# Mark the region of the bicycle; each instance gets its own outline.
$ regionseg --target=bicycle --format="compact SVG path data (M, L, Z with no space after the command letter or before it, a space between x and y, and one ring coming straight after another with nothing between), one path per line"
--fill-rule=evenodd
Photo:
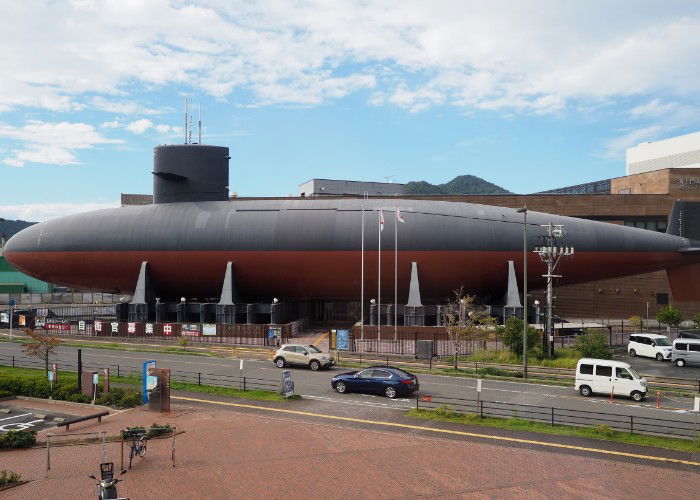
M147 437L145 433L132 433L130 437L131 437L131 441L129 457L129 469L132 465L132 461L135 456L138 456L142 458L145 456L147 449Z

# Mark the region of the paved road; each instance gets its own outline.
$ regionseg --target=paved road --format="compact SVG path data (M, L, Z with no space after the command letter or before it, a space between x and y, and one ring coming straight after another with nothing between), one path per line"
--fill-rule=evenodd
M691 411L693 402L690 398L662 397L662 409L656 409L656 401L654 397L640 404L624 398L618 398L611 404L606 396L583 398L571 387L561 387L505 381L483 380L480 399L486 401L583 411L598 412L628 416L657 418L694 423L696 416ZM159 366L171 368L173 378L195 380L201 371L203 383L212 375L236 378L241 375L238 360L184 355L129 352L83 348L83 362L86 369L97 369L108 367L115 373L118 365L120 373L140 373L142 362L156 358ZM333 391L329 383L333 375L348 370L344 368L335 367L317 373L303 368L292 368L296 391L306 397L350 405L366 405L402 410L415 406L415 399L402 399L392 400L374 395L352 394L339 395ZM476 379L435 375L419 374L421 389L418 396L430 395L434 398L452 398L477 399ZM271 361L245 360L244 365L244 376L275 381L280 380L281 372ZM77 362L76 348L60 346L56 360L60 369L75 369ZM17 344L0 343L0 355L14 354L18 364L32 363L36 365L38 361L26 358ZM605 423L592 415L584 423ZM506 411L503 416L511 416L513 411Z
M658 361L652 358L640 357L633 357L625 354L614 359L626 362L633 366L637 371L645 375L650 375L662 377L669 377L682 378L696 380L700 379L700 366L686 366L681 368L669 361Z

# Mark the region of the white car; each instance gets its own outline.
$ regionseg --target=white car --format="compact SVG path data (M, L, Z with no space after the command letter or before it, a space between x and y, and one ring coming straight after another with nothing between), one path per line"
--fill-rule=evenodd
M656 334L632 334L627 347L628 353L631 357L640 356L654 358L659 361L670 360L672 355L672 344L670 340L667 336Z
M589 396L596 393L606 395L611 394L630 397L635 401L642 401L647 395L647 381L634 370L629 364L619 361L583 358L578 361L576 373L575 388L584 396Z

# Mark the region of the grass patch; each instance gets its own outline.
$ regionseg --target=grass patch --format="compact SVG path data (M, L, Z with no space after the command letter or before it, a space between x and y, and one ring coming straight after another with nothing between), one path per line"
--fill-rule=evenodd
M124 351L176 354L193 356L216 357L221 357L210 352L195 351L191 350L183 351L182 347L170 346L157 347L155 346L142 346L130 344L129 345L113 342L103 342L99 341L91 342L84 342L65 340L59 346L64 347L89 348L95 349ZM28 342L28 338L16 338L11 340L5 337L0 337L0 342L9 342L23 344ZM189 347L192 349L199 349L196 347Z
M572 348L560 348L555 350L555 355L554 359L545 358L540 355L542 353L533 352L528 355L528 364L532 366L558 368L576 368L577 362L581 358L581 354L576 350ZM507 350L480 350L471 355L458 357L460 361L518 365L522 364L522 357ZM452 362L454 357L446 356L441 359L445 362Z
M516 418L481 417L475 414L457 412L446 406L434 410L418 409L413 409L407 412L407 417L444 421L463 424L539 433L543 434L581 437L668 449L686 452L700 452L700 444L689 440L629 433L616 431L605 425L582 427L577 427L562 425L553 425Z

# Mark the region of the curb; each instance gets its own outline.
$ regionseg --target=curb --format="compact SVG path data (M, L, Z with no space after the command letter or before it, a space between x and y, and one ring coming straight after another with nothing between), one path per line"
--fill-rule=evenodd
M41 402L59 405L66 405L85 408L93 408L105 410L112 410L114 409L105 406L99 405L94 405L83 403L74 402L61 400L52 400L33 397L23 396L15 396L14 399L30 401Z

